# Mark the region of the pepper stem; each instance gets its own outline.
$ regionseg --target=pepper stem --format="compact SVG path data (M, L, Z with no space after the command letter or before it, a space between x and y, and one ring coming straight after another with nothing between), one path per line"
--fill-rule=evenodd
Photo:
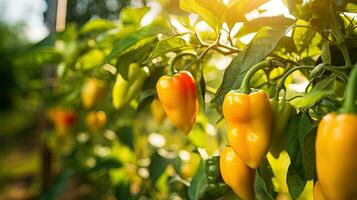
M276 87L276 93L274 99L277 100L278 100L280 91L283 87L284 89L284 83L285 81L289 76L291 74L295 71L302 69L308 69L310 70L314 68L314 66L308 66L302 65L304 66L297 66L293 67L287 71L284 75L280 80L277 86Z
M347 85L346 92L346 99L344 103L343 110L342 110L343 112L352 113L357 113L357 107L355 102L357 93L357 64L355 64L350 75Z
M248 93L247 94L251 92L250 87L250 81L253 76L256 72L260 70L268 67L271 66L271 60L267 60L260 62L255 65L249 69L249 70L244 77L240 88L240 92L244 93Z
M176 62L181 58L185 56L188 56L197 57L197 55L192 53L186 52L182 52L184 53L181 53L175 56L171 61L169 65L169 72L168 72L171 77L175 72L175 67L174 67Z

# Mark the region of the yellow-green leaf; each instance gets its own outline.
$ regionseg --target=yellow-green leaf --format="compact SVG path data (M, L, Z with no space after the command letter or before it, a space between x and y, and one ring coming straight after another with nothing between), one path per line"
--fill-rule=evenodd
M206 22L217 32L221 27L221 26L225 19L226 11L226 7L222 0L180 0L180 8L185 11L198 14L202 19Z

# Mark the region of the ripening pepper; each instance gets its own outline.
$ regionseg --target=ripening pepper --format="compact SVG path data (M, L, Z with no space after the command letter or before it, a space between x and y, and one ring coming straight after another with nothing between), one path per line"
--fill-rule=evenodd
M146 70L135 63L131 64L130 63L128 74L128 80L124 79L121 74L118 74L113 88L112 94L113 100L113 104L116 109L120 109L121 108L125 105L127 104L137 96L141 90L144 84L146 79L149 75L147 71L148 70Z
M211 198L216 199L226 194L229 189L228 185L225 183L221 175L220 166L219 167L220 157L218 156L213 156L205 161L205 170L207 178L208 188L208 193Z
M223 104L223 114L227 121L228 129L228 141L232 148L243 162L250 167L256 169L265 157L270 147L271 141L271 135L272 111L268 96L264 91L256 91L249 94L241 93L237 91L230 91L225 97Z
M54 125L57 133L61 134L62 135L68 132L69 132L70 128L74 126L76 119L76 114L73 110L65 108L57 107L49 110L48 113L47 113L50 120Z
M271 100L272 114L273 118L272 119L272 140L270 148L270 153L274 156L272 157L278 158L281 152L284 148L285 140L285 133L288 123L289 119L293 116L296 115L296 109L288 102L283 103L279 103L275 100Z
M321 188L319 181L318 180L315 184L313 191L313 196L314 200L326 200L322 191Z
M337 200L352 200L357 199L357 161L355 153L357 152L357 107L356 103L357 97L357 63L353 68L353 69L349 78L345 92L346 96L343 108L340 113L330 113L323 117L318 126L315 150L316 148L316 169L321 189L326 198L326 199Z
M245 200L254 200L255 198L254 179L255 181L255 170L247 166L236 154L231 147L225 147L221 153L220 158L220 169L222 177L225 183L232 189L234 193L240 197Z
M90 79L84 83L81 93L81 97L83 104L84 107L88 109L90 108L96 103L104 97L106 92L105 85L103 81L99 79L93 78Z
M172 76L162 76L158 81L156 85L157 94L164 110L168 117L177 128L181 130L187 135L193 127L195 123L198 110L198 102L196 90L196 84L190 72L186 71L182 71Z
M101 111L90 111L86 116L86 123L89 129L94 132L99 130L103 128L106 123L107 120L105 112Z
M327 199L331 199L348 200L357 199L357 161L355 153L357 152L357 115L350 113L345 113L341 114L327 114L321 121L318 128L316 142L316 162L317 172L321 187Z

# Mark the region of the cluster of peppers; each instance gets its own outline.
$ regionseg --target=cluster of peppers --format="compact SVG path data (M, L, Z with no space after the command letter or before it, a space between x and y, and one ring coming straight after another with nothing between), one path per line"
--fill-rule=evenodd
M265 61L252 68L244 80L240 91L231 91L226 96L223 105L223 114L228 123L228 140L231 147L225 147L220 156L207 160L207 174L209 186L208 185L206 195L200 195L206 198L217 198L223 195L226 190L227 185L239 196L244 199L255 199L254 185L255 175L255 170L260 164L270 149L274 156L278 157L284 146L284 134L289 118L296 113L294 108L288 103L280 104L276 101L270 101L267 94L263 91L258 91L250 92L249 85L250 78L256 71L267 67L271 64L270 61ZM192 76L188 71L181 71L171 76L164 76L159 79L156 86L158 96L164 110L168 117L177 128L188 134L194 125L198 109L198 102L195 81ZM275 142L271 145L273 137ZM220 169L218 171L209 169Z
M268 95L263 91L255 90L251 91L250 86L250 79L257 71L271 66L271 61L269 60L257 64L250 69L244 78L239 90L230 91L225 97L223 104L222 110L228 126L227 136L230 146L223 149L220 162L222 176L225 182L229 185L236 195L247 200L255 200L255 194L254 183L256 170L266 156L269 150L273 151L273 156L278 157L280 153L283 149L284 143L283 137L288 120L294 113L294 109L292 106L281 105L275 100L270 101Z
M220 157L215 156L206 161L206 170L208 186L202 194L202 199L218 198L227 192L229 186L235 194L244 199L249 200L255 199L254 183L256 170L269 151L276 159L283 149L285 132L289 119L296 114L295 108L286 101L280 102L276 99L270 100L268 95L264 91L250 90L250 79L257 71L272 66L271 60L267 60L259 63L251 68L244 78L239 90L230 91L225 97L222 109L224 117L227 121L228 129L227 133L229 146L225 147L221 153ZM344 108L341 114L329 114L324 117L319 124L316 142L316 161L318 180L315 185L314 193L315 199L339 199L344 200L357 198L357 162L346 155L357 152L357 120L355 100L356 94L355 86L357 82L357 65L352 71L350 80L348 84L347 95ZM156 105L161 104L163 111L156 115L157 121L161 121L165 114L177 128L188 134L194 126L198 110L198 101L195 80L189 71L181 71L175 74L161 77L156 84L156 88L159 101L155 102ZM135 64L129 67L129 80L124 80L119 74L113 90L113 99L115 107L120 108L135 96L134 90L140 90L148 74ZM121 99L116 98L125 92L127 98Z

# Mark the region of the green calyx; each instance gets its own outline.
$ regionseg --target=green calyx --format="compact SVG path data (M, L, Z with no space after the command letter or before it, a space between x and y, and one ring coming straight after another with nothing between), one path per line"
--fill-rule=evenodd
M258 63L249 69L249 70L244 77L240 88L239 91L243 93L249 94L251 91L250 87L250 83L251 79L256 72L260 70L271 66L271 60L266 60Z
M188 52L184 52L182 53L181 53L175 56L171 61L169 65L169 70L168 74L169 76L173 76L175 73L175 65L178 60L186 56L190 56L196 58L197 58L197 55L193 53Z

